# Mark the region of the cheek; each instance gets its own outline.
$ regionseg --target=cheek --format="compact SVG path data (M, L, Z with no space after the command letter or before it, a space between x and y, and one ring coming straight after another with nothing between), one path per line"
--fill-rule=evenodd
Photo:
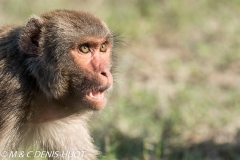
M71 51L70 55L71 55L72 60L77 69L82 69L80 70L86 71L90 69L89 63L90 65L91 58L89 58L86 56L82 55L78 53L75 52L77 51Z

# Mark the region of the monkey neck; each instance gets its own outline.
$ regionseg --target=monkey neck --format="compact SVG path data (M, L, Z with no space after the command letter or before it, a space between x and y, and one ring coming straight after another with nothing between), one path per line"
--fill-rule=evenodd
M47 98L44 94L38 94L38 96L34 98L33 98L31 107L34 112L33 113L32 118L33 123L40 123L58 120L74 115L80 116L90 112L90 110L83 106L74 107L74 105L70 104L75 102L69 102L69 98L67 96L63 101L61 97L61 101Z

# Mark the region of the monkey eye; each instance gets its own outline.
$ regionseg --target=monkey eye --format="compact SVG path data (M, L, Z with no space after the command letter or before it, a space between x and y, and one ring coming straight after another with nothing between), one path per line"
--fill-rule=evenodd
M90 51L89 45L87 44L81 44L83 45L79 45L79 51L83 53L89 53Z
M107 51L107 47L106 42L102 44L101 43L100 51L102 52L106 52Z

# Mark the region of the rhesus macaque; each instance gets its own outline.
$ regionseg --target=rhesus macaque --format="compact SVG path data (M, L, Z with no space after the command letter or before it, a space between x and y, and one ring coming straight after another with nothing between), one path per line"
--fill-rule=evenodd
M37 150L51 152L52 154L45 156L50 159L59 160L77 160L82 159L91 160L95 159L99 153L93 144L87 128L87 121L92 112L100 110L105 106L106 102L105 92L111 88L113 82L113 78L111 73L112 63L112 52L114 36L105 23L90 13L79 11L57 10L30 18L25 26L6 26L0 27L0 155L4 153L5 159L12 159L5 155L10 153L10 151L27 150ZM78 155L67 157L66 152L80 151L85 154L80 158Z

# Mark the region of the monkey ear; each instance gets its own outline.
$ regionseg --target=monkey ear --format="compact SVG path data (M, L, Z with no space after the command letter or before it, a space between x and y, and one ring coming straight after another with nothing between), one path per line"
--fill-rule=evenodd
M42 29L43 25L43 21L42 18L36 16L34 17L29 19L29 20L26 25L23 29L23 32L21 33L20 40L20 44L22 51L26 54L30 56L37 56L40 54L39 51L39 42L40 36Z

